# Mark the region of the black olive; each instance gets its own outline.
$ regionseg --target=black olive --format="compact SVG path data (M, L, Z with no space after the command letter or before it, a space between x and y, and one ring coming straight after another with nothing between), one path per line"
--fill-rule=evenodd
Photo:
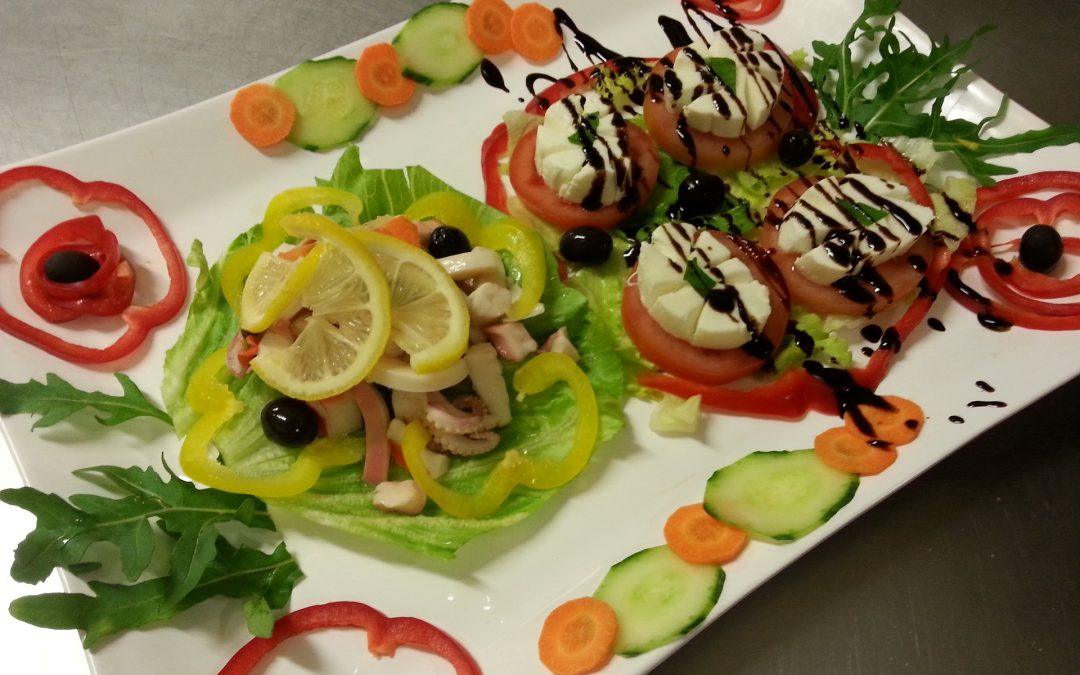
M1028 228L1022 236L1019 250L1021 263L1030 270L1037 272L1046 272L1056 265L1063 253L1063 242L1061 236L1054 227L1044 224L1037 224Z
M719 176L695 171L682 181L678 189L678 199L677 206L682 208L682 214L691 216L708 214L717 212L722 208L727 192L727 185Z
M608 260L613 249L613 242L610 234L605 230L592 226L581 226L564 232L560 239L559 252L566 261L577 264L589 266L602 264Z
M467 252L473 248L465 232L455 227L443 225L433 229L428 242L428 251L434 258L443 258Z
M809 162L814 155L816 144L812 134L804 129L795 129L784 134L781 138L778 149L778 155L781 162L791 168L798 168Z
M270 402L262 409L261 420L264 432L270 440L279 444L294 447L307 445L314 441L318 433L319 424L317 415L311 407L300 401L291 398L283 397Z
M75 250L62 250L52 255L45 261L43 270L46 278L50 281L64 284L85 281L94 275L100 268L98 261L86 253Z

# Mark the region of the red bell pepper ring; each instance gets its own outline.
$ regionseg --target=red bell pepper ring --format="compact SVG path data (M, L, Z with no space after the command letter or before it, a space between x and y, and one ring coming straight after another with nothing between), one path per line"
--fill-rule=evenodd
M1021 265L1017 265L1015 261L1005 261L1011 271L1008 275L1008 282L1012 287L1028 296L1047 299L1067 297L1080 294L1080 273L1064 279L1058 279L1049 275L1029 270ZM1062 237L1064 252L1074 255L1080 254L1080 238L1074 237ZM1019 238L1008 243L1011 250L1018 250Z
M638 379L641 385L684 398L700 395L703 406L714 411L751 416L791 420L802 419L811 409L831 415L837 413L835 397L829 388L801 368L786 373L773 382L748 390L703 384L668 374L648 373L640 375Z
M991 254L993 233L1007 228L1026 227L1036 223L1055 225L1063 219L1080 215L1080 192L1068 192L1043 200L1026 197L1030 193L1061 189L1080 190L1080 172L1043 172L1002 181L998 186L979 190L975 232L964 242L963 253L951 265L955 276L949 286L950 294L968 309L982 316L993 317L1021 327L1043 330L1080 330L1080 303L1050 303L1035 298L1063 298L1080 292L1080 275L1061 280L1026 270L1011 263L994 259ZM1000 299L994 300L965 287L959 276L960 272L974 264L987 285ZM1080 250L1080 240L1069 238L1063 242L1071 253ZM1004 244L1010 248L1018 247L1018 239Z
M507 214L507 192L499 168L500 160L508 154L508 129L505 123L500 123L492 132L482 145L481 154L481 165L483 178L485 186L485 200L488 205Z
M156 214L132 192L117 184L102 181L84 182L63 171L43 166L24 166L0 173L0 193L16 185L26 182L38 182L67 195L76 206L91 204L107 204L125 208L142 219L153 237L164 260L169 279L169 288L163 297L151 305L130 305L121 313L127 329L114 343L104 348L95 348L70 343L46 331L31 325L15 317L0 307L0 329L9 334L53 355L74 363L105 363L125 357L135 351L143 342L151 330L175 317L183 307L187 295L188 281L182 257Z
M881 164L900 179L905 185L917 203L929 207L933 206L929 193L914 168L906 158L890 146L865 143L855 143L847 146L848 151L859 165L869 162ZM874 173L883 173L875 168Z
M989 208L1001 203L1019 198L1037 192L1054 190L1059 191L1080 192L1080 172L1070 171L1045 171L1011 178L1000 181L995 186L980 188L977 193L977 202L975 215L979 216Z
M783 0L691 0L692 4L704 11L716 14L729 19L746 22L758 22L767 20L780 9Z
M458 675L480 675L481 671L477 663L465 648L448 634L425 621L410 617L390 617L363 603L342 601L308 607L290 613L278 619L270 638L254 638L241 648L220 671L218 675L246 675L254 670L266 655L282 642L297 635L328 628L359 628L368 632L368 649L373 655L393 657L399 646L413 647L442 657L452 665Z
M66 322L83 315L108 316L119 314L131 303L135 286L134 270L121 256L116 236L105 228L99 216L91 215L64 221L47 231L30 246L22 260L20 271L20 286L24 300L31 309L45 320L54 323ZM88 279L71 283L57 283L48 279L44 271L46 261L55 253L72 250L85 253L99 263L99 269Z

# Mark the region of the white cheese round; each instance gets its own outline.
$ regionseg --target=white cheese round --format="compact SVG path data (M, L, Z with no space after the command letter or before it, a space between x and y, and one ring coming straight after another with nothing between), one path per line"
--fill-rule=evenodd
M616 109L592 91L582 94L573 94L549 107L537 131L535 166L546 185L562 199L579 204L592 195L596 207L617 203L632 188L632 160L620 145L619 128L626 123ZM578 121L583 119L593 129L591 142L581 143L578 134ZM592 153L592 163L587 153Z
M650 241L642 243L637 264L638 289L646 310L667 332L696 346L712 349L728 349L740 347L751 341L767 322L771 312L769 289L754 277L747 265L737 258L705 228L696 228L686 223L668 223L655 229ZM703 273L711 293L717 293L729 299L732 307L719 309L712 303L707 301L700 283L697 288L686 279L688 269L692 264Z
M831 177L821 180L807 190L785 215L779 226L778 246L781 251L801 254L795 261L795 268L810 280L822 284L830 284L846 276L857 274L868 267L874 267L906 253L934 219L933 209L915 203L906 187L869 174L851 174L841 177Z
M699 40L680 50L672 66L674 77L666 81L667 102L670 108L682 110L691 129L724 137L738 137L760 127L768 120L779 97L785 71L784 63L776 51L765 49L769 41L757 31L740 28L716 30L710 44ZM717 70L735 75L733 83L724 84Z

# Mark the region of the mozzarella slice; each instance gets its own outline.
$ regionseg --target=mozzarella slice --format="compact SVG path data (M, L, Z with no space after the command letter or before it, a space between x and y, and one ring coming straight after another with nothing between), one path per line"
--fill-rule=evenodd
M598 207L613 204L626 195L632 185L632 161L619 139L626 123L615 108L593 91L582 94L573 94L548 108L537 131L535 166L546 185L564 200L580 204L590 199L589 207ZM595 121L595 137L591 143L577 143L578 123L582 118Z
M668 104L674 109L680 109L693 130L728 138L742 136L766 123L778 99L785 72L784 63L775 50L766 49L769 41L760 33L740 27L716 30L710 44L699 40L681 50L672 65L673 77L665 82ZM733 62L735 78L733 87L725 86L710 67L709 59L727 59Z
M647 311L667 332L696 346L712 349L727 349L739 347L751 341L766 323L772 311L768 288L756 279L745 263L731 255L729 249L707 230L682 223L668 223L655 229L650 241L641 245L637 266L638 288ZM708 299L685 279L686 270L692 262L714 283Z
M842 177L828 177L810 187L784 217L779 226L778 246L783 251L802 254L795 261L795 268L810 280L822 284L830 284L846 276L855 275L868 267L874 267L906 253L933 220L934 210L916 203L904 186L867 174L850 174ZM865 225L842 205L846 202L859 208L864 205L871 216L880 211L885 216Z

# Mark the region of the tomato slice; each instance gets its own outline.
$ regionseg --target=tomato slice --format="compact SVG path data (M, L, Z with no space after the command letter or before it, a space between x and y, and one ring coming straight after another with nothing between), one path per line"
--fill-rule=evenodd
M669 109L663 97L654 97L650 92L644 104L644 118L650 133L660 147L678 162L710 171L728 171L745 170L775 156L782 136L796 126L809 126L810 116L802 111L808 107L799 91L808 92L810 88L801 82L797 85L792 78L802 76L794 72L786 55L782 55L786 64L784 79L778 99L774 105L769 119L761 126L738 138L727 138L687 128L693 141L694 155L680 138L678 127L680 112ZM666 70L670 69L680 49L675 49L655 65L650 79L663 78ZM816 99L813 103L816 113Z
M729 383L752 374L762 369L766 361L756 358L740 348L717 350L698 347L672 335L651 317L642 302L636 283L630 283L624 289L621 309L623 322L626 332L643 357L665 372L706 385L717 385ZM761 334L773 345L778 347L785 334L790 312L775 284L753 259L726 235L715 231L715 236L738 258L744 262L758 281L765 284L770 290L771 313Z
M513 152L509 167L509 177L516 194L533 214L559 228L566 230L581 226L590 225L607 229L613 228L630 216L648 200L657 182L659 167L659 153L647 134L635 125L627 124L630 157L641 170L641 177L638 184L640 197L633 209L623 210L616 203L597 210L587 210L580 205L563 199L547 185L535 167L535 158L537 130L532 130L519 141Z
M920 259L922 270L934 257L933 243L927 234L922 235L905 254L876 266L876 270L892 289L892 296L875 295L876 301L871 306L851 300L831 285L820 284L804 277L794 266L799 254L777 250L778 227L787 209L794 205L805 191L819 180L815 177L795 180L777 192L774 196L761 231L760 245L767 250L787 283L792 302L816 313L859 316L878 313L905 297L918 286L924 275L912 262Z

